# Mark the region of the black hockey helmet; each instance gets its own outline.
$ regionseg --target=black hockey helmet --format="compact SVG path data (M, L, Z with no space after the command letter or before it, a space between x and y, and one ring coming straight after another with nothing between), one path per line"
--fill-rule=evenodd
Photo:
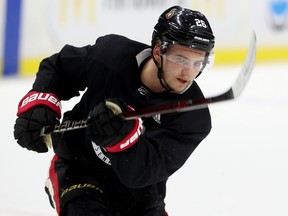
M210 53L214 46L215 38L209 23L206 17L202 13L188 9L177 6L173 6L163 12L160 16L157 23L154 28L154 31L152 37L152 46L154 46L158 39L162 42L162 51L165 52L165 48L170 44L178 44L197 49Z
M213 32L207 19L201 12L196 11L180 7L181 6L173 6L164 11L160 16L157 23L154 28L152 36L152 48L154 48L155 44L161 42L161 48L160 53L162 62L162 57L165 53L169 47L169 45L177 44L186 46L192 48L198 49L206 52L205 59L201 68L197 76L198 77L202 72L205 68L207 64L213 63L210 59L212 51L214 47L215 39ZM163 77L163 72L162 63L157 63L153 56L153 59L158 68L158 72L157 75L160 82L163 87L168 90L172 90L169 86L165 81ZM182 92L184 92L191 86L187 86L187 88Z

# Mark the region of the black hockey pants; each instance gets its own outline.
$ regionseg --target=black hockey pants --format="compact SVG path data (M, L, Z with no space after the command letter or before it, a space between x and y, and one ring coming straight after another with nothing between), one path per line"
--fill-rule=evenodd
M82 165L80 166L54 156L52 160L50 169L49 170L49 177L46 183L45 189L49 197L51 205L55 208L59 216L137 216L168 216L164 209L164 202L151 208L144 207L136 203L134 199L122 184L114 179L112 183L110 181L110 176L103 173L98 173L94 170Z

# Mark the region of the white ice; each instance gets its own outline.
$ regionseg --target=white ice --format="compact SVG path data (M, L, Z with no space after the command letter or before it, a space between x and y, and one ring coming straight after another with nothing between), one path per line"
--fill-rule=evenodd
M247 86L242 95L236 100L217 104L210 106L211 113L213 120L213 128L211 134L201 143L182 168L171 177L168 183L166 202L169 216L189 216L193 215L202 216L253 216L257 215L266 216L288 216L288 140L287 136L288 130L288 64L279 63L271 65L257 65ZM0 84L1 106L0 113L1 148L0 153L0 216L47 216L56 215L50 206L44 190L44 184L47 174L52 152L45 154L38 154L21 148L13 138L13 127L16 115L18 101L31 87L34 78L0 78ZM206 95L226 90L233 81L241 66L213 68L211 72L201 75L198 81ZM72 102L64 103L64 110L72 106L78 99L76 98Z

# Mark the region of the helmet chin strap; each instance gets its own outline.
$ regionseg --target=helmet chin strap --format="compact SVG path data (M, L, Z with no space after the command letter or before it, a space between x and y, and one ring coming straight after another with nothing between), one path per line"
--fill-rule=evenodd
M163 74L163 68L162 66L158 66L158 69L157 76L162 87L167 90L169 91L173 91L172 90L169 85L168 85L164 79Z
M163 74L163 58L161 54L160 59L161 57L161 62L159 63L158 64L155 60L155 62L157 66L158 71L157 72L157 76L159 80L162 87L167 90L172 91L171 87L168 85L164 79Z

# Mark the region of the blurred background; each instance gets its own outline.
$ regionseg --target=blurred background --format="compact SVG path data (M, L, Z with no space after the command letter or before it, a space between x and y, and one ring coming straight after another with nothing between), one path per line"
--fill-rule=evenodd
M288 200L288 176L287 172L288 158L288 141L287 137L288 119L288 0L161 0L0 0L0 94L1 98L0 115L0 133L1 137L0 166L0 216L14 216L23 215L42 216L55 215L49 204L43 189L52 153L42 154L27 151L18 146L13 138L13 125L15 121L18 101L30 90L39 64L42 59L57 52L66 44L81 46L94 43L99 36L110 34L120 34L145 43L150 44L153 28L160 14L170 6L177 5L201 11L207 16L216 37L215 62L211 72L201 75L198 80L205 94L220 92L229 87L240 70L248 48L252 31L256 32L258 41L257 48L257 59L254 71L246 89L238 100L210 107L213 120L213 129L211 133L196 150L183 167L168 181L167 208L169 215L225 216L238 215L284 216L288 214L287 204ZM72 107L80 98L76 98L62 104L64 111Z
M97 37L111 33L122 34L134 39L150 44L153 28L161 12L171 6L177 4L203 12L208 18L216 36L216 64L238 63L242 62L245 55L245 50L253 28L257 32L258 38L258 62L288 61L288 43L288 12L287 0L238 0L234 1L224 0L178 0L174 1L166 0L42 0L35 1L31 0L0 0L0 7L0 71L4 76L17 74L24 75L35 74L40 60L44 57L58 51L67 43L77 46L81 46L94 43Z

